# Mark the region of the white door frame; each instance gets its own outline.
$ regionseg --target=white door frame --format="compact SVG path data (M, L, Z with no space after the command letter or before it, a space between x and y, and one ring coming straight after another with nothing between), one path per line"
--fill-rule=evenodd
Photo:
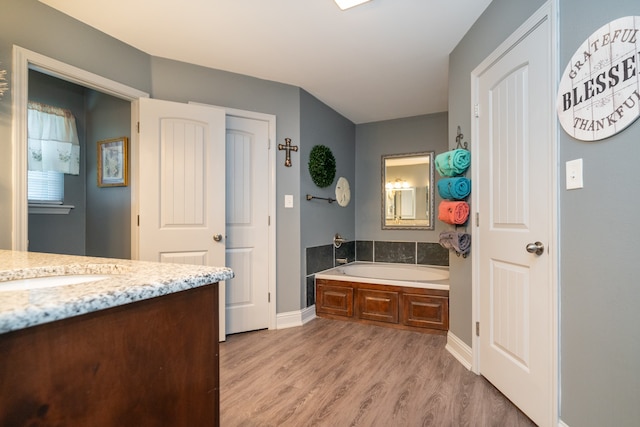
M551 111L555 112L555 99L557 95L558 74L557 69L558 60L557 37L557 26L558 0L549 0L539 9L476 68L471 72L471 120L472 126L471 153L478 151L479 126L478 120L475 116L473 105L478 104L478 84L480 76L532 30L543 20L548 19L550 23L551 57L550 80L554 86L551 92L551 97L548 101L552 106ZM558 225L559 214L558 193L558 167L557 163L558 155L558 125L555 115L548 118L551 122L551 156L548 160L551 165L551 216L550 220L551 232L551 239L547 248L550 253L550 276L552 315L552 338L551 348L554 355L552 362L552 414L554 422L558 420L559 410L559 318L558 272L559 258ZM479 338L476 334L475 322L479 322L480 298L480 272L479 257L475 256L472 259L472 326L472 344L473 354L472 369L476 374L480 374ZM478 157L472 155L473 180L479 184L479 166ZM472 253L478 253L482 250L478 238L472 238ZM473 206L479 206L479 191L474 191L472 202ZM477 224L472 229L472 235L477 233Z
M269 324L268 328L272 330L277 328L277 321L276 304L277 300L276 287L276 245L277 227L276 214L277 208L276 203L277 199L276 194L276 151L273 144L276 140L276 116L274 115L230 108L220 107L225 108L227 116L266 121L269 125L269 148L268 152L269 184L269 194L268 198L269 202L268 211L269 212L268 259L269 270L268 277L268 291L270 296L269 303Z
M28 251L28 208L27 185L27 116L28 94L28 73L30 68L58 78L132 102L140 98L146 98L150 95L144 92L40 54L14 45L13 50L12 89L12 142L13 174L12 197L13 210L12 221L12 250ZM137 150L138 144L135 126L137 122L137 109L131 107L131 147L130 176L133 184L137 176ZM137 242L134 216L135 212L132 208L131 226L132 230L132 258L137 252ZM131 194L131 207L135 206L136 194L132 185Z

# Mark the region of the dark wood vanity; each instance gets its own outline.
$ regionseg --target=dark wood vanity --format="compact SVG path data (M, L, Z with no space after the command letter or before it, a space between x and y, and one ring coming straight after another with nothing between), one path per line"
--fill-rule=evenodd
M213 284L30 327L0 335L0 426L88 426L97 427L132 426L183 427L219 425L218 284Z
M402 329L412 330L437 334L446 334L449 327L448 299L450 291L435 289L371 284L338 280L316 279L316 314L320 317L358 322Z

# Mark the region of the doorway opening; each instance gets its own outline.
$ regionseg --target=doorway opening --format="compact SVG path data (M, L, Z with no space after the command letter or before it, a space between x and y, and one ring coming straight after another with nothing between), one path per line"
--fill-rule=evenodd
M13 76L14 80L13 95L13 104L14 118L12 139L13 159L13 199L12 250L28 251L29 229L27 186L27 107L29 95L29 74L31 70L93 90L97 93L107 95L128 102L130 106L130 127L128 132L131 137L131 147L137 147L136 133L133 124L137 122L136 111L131 105L136 99L150 97L146 93L119 83L80 69L18 46L14 46L13 53ZM130 220L127 227L131 236L130 250L129 254L135 258L137 243L133 226L135 222L133 218L134 212L129 212ZM135 180L136 157L136 149L131 149L131 178ZM127 201L132 206L136 196L133 185Z
M48 171L49 167L58 168L56 163L45 166L35 160L41 152L41 143L30 148L29 161L34 161L35 170L28 173L29 206L28 225L28 247L29 251L125 259L131 259L131 232L129 224L131 216L130 186L103 188L97 185L97 141L118 137L130 138L131 103L113 96L30 69L29 74L29 102L56 108L60 111L73 116L71 127L77 130L79 160L77 169L68 173ZM39 201L47 198L51 192L34 194L34 178L38 179L35 183L42 183L43 176L47 176L46 185L47 190L52 189L50 177L55 179L56 201L34 202L34 196ZM34 123L46 123L45 119Z

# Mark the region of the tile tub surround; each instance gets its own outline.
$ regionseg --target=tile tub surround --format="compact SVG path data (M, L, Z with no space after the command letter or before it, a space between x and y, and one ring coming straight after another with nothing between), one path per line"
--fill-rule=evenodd
M416 242L405 242L383 241L374 241L374 262L396 263L415 264L416 262Z
M349 241L342 244L339 248L335 248L335 266L339 265L337 259L346 259L348 263L354 262L356 257L356 242L352 241Z
M373 246L374 248L373 241L369 241L358 240L356 243L356 260L361 261L374 262Z
M114 277L88 283L81 283L50 288L15 291L0 291L0 334L96 311L169 294L234 278L233 271L225 267L214 267L75 256L0 250L0 287L3 281L59 275L88 274L108 274Z
M311 275L306 277L306 307L309 307L315 304L315 275Z
M308 275L334 267L334 248L333 244L306 248L306 274Z
M449 251L441 246L439 243L429 243L417 242L417 264L432 265L445 266L449 266Z
M449 266L449 251L443 248L439 243L421 242L375 241L358 240L344 243L340 248L334 248L332 244L306 248L306 276L338 266L336 259L341 258L346 259L349 263L356 261L430 265Z
M443 248L439 243L419 242L370 241L358 242L356 254L357 261L362 261L392 263L415 264L445 266L449 266L449 251Z

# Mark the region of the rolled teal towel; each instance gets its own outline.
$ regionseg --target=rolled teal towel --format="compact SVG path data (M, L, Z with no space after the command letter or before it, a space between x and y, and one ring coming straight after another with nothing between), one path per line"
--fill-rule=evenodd
M464 149L457 149L436 155L435 161L436 169L441 176L446 177L451 177L462 174L469 168L471 159L469 151Z
M470 194L471 188L471 183L469 179L464 177L456 177L454 178L444 178L439 180L437 184L439 194L443 199L460 200L464 199Z
M451 158L452 167L456 172L456 174L461 174L465 172L469 168L471 160L470 151L463 149L455 149Z

